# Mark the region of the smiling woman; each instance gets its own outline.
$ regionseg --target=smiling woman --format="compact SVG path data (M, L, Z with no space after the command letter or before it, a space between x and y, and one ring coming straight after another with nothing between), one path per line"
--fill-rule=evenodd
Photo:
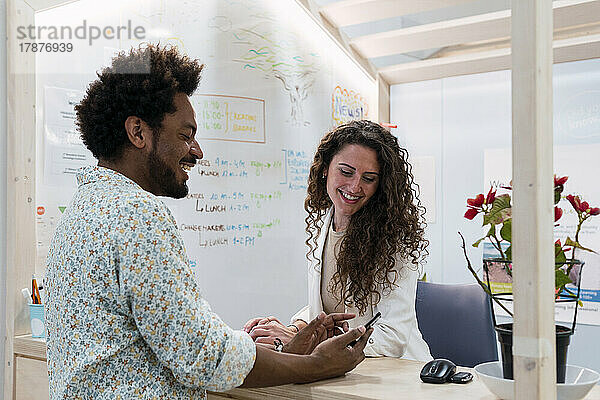
M376 313L381 311L382 317L374 326L374 331L364 354L375 356L381 355L426 360L431 358L429 350L418 329L414 308L418 267L426 256L428 241L423 237L425 224L423 216L425 211L417 197L407 151L399 147L397 140L388 130L371 121L353 121L338 127L324 136L318 148L310 169L305 207L308 214L306 222L309 267L309 304L292 317L292 323L288 328L272 317L251 319L244 327L256 341L271 344L276 337L287 341L310 320L323 311L327 313L348 312L358 315L349 326L362 325Z
M379 165L376 152L371 148L357 144L348 144L343 147L333 158L327 171L324 175L327 181L327 193L333 204L335 210L333 224L334 231L345 231L349 224L351 216L365 205L375 193L378 187Z

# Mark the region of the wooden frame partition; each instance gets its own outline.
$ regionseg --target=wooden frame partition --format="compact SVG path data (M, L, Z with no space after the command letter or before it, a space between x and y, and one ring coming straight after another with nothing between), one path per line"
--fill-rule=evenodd
M515 399L531 399L548 400L556 398L556 377L554 315L554 294L553 201L553 178L552 39L552 2L547 0L521 0L512 2L512 166L513 186L513 285L515 313L513 335L513 363L515 382Z
M36 64L35 53L26 51L21 48L22 39L17 38L17 27L35 25L35 13L47 9L69 3L75 0L7 0L7 7L7 93L7 192L6 287L6 330L3 398L7 400L15 398L16 363L18 357L33 358L21 351L17 352L15 348L15 337L30 333L29 313L20 290L31 285L31 277L36 268L36 112Z
M4 399L14 399L15 358L13 348L15 336L30 333L28 310L21 294L21 288L31 286L31 275L35 272L36 249L35 224L35 167L36 163L35 144L35 53L20 51L16 35L17 27L33 24L35 12L24 0L8 0L7 8L7 113L7 226L6 253L7 257L6 276L6 329L4 379Z

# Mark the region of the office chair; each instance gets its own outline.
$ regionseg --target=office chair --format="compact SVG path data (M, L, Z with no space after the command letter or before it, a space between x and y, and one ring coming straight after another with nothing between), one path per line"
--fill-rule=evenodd
M478 284L438 284L419 281L417 286L416 299L416 315L419 327L424 339L428 343L433 358L446 358L461 366L471 367L484 362L498 360L496 337L493 325L489 297Z

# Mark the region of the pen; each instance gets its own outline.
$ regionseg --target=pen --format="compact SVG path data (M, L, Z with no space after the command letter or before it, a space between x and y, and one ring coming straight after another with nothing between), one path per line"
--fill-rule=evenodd
M41 299L39 291L36 280L35 275L32 275L32 296L33 304L41 304Z

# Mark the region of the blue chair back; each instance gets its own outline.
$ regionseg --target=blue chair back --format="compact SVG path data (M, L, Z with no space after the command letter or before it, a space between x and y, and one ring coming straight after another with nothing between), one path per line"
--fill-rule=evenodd
M419 281L417 286L416 301L416 315L419 327L424 339L428 344L433 358L446 358L461 366L471 367L484 362L498 360L496 337L493 325L489 297L478 284L439 284Z

